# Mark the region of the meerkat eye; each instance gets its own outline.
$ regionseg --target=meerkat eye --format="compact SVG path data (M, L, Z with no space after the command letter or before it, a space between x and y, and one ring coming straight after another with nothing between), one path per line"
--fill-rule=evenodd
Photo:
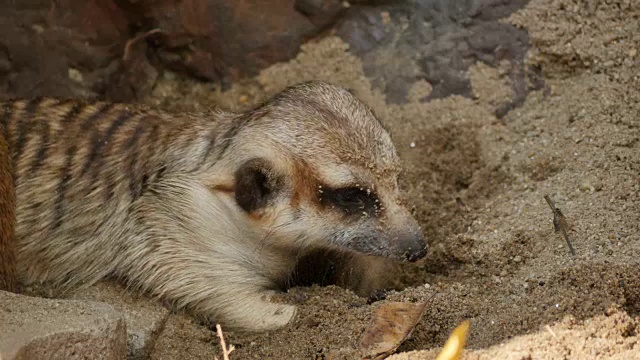
M358 188L344 188L335 190L335 203L343 207L363 207L364 203L368 197L366 193Z
M335 189L328 189L323 191L321 195L321 202L338 208L348 215L358 214L359 215L365 213L371 216L375 216L379 209L377 196L373 191L360 187L355 186Z

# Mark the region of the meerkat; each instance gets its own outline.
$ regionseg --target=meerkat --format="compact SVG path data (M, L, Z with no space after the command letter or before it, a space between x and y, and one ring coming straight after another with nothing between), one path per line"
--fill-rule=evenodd
M16 257L17 247L14 230L16 218L15 209L15 191L13 177L13 169L9 147L6 137L5 127L0 125L0 290L15 292L19 291L16 270Z
M110 276L117 278L130 288L159 297L209 323L216 322L234 330L265 331L288 325L296 314L296 306L270 300L290 275L298 259L314 249L339 249L402 261L415 261L427 253L421 228L403 203L397 180L401 165L388 132L365 104L341 86L314 81L289 87L261 105L240 114L217 110L204 113L170 114L143 106L95 101L85 102L44 98L8 101L1 105L0 118L6 129L14 165L17 202L16 238L18 245L18 273L22 283L46 282L64 289L92 284Z

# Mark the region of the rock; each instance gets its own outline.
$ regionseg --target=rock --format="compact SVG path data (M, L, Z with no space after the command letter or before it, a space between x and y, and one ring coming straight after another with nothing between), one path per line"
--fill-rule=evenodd
M5 92L11 97L49 96L83 98L95 98L102 92L107 78L115 69L114 63L120 56L125 42L130 37L128 20L116 7L102 4L97 0L84 1L65 0L53 2L31 2L27 5L4 1L0 3L0 59L5 58L10 60L8 72L4 64L5 74L0 77L0 92ZM82 74L83 81L79 83L74 75L69 76L70 67Z
M321 28L330 24L336 17L340 11L344 8L343 1L339 0L295 0L295 9L302 14L308 17L309 20L316 26Z
M151 90L160 71L167 69L224 85L244 77L256 75L259 71L274 63L288 60L296 55L300 45L332 24L343 9L342 1L284 0L253 1L207 0L173 1L161 0L116 1L112 0L61 0L55 2L37 1L24 6L12 1L0 3L0 91L13 97L50 96L92 98L108 96L117 101L137 100ZM76 72L69 76L68 68L73 68L83 75L83 81L79 83Z
M527 67L524 61L529 45L527 32L500 20L526 5L526 0L503 1L489 0L470 1L466 0L424 0L409 2L399 1L373 6L351 6L336 24L335 33L350 45L350 51L361 58L365 73L375 86L384 92L388 102L403 103L407 101L411 87L416 81L426 80L433 89L423 100L442 98L452 95L459 95L471 98L473 94L468 72L470 66L482 62L497 68L500 63L506 62L510 65L506 76L510 79L513 94L509 100L496 106L496 115L501 116L513 108L522 104L528 92L543 86L536 71Z
M77 291L68 297L74 299L105 302L110 304L123 315L127 330L128 346L128 359L146 359L154 345L155 341L159 334L163 329L166 321L169 314L169 310L154 301L143 296L137 295L126 290L121 286L115 283L103 282L95 285L89 288Z
M123 318L112 306L103 303L39 298L21 295L0 291L0 356L3 360L22 359L36 360L43 359L125 359L127 354L126 343L126 327Z
M106 97L113 101L122 102L126 102L132 100L138 100L150 93L158 77L158 71L149 61L145 54L147 47L143 41L139 39L138 43L131 42L127 54L119 64L117 70L110 75L105 92Z
M0 3L0 96L22 97L47 96L93 98L99 97L117 101L133 101L141 99L151 91L164 69L220 84L224 88L234 81L253 75L275 63L289 60L297 54L302 43L321 34L335 33L348 43L351 51L362 59L365 72L376 87L382 89L390 102L401 103L407 100L412 85L417 81L427 81L432 89L424 100L443 98L453 94L472 97L472 91L467 69L478 61L494 67L506 61L513 96L494 110L499 117L521 103L529 91L543 86L538 70L526 66L523 61L529 45L527 32L499 20L525 5L527 0L502 1L492 0L426 0L411 2L400 1L278 0L259 1L201 0L180 1L160 0L61 0L53 3L41 1L28 6L18 6L11 2Z

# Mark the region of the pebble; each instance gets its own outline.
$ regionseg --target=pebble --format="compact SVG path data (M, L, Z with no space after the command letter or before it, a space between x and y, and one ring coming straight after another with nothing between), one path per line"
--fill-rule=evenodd
M579 186L579 190L584 191L591 191L591 192L595 191L595 187L590 183L586 181L583 181Z
M82 73L78 70L73 68L68 68L68 78L76 82L81 83L83 82L83 77Z

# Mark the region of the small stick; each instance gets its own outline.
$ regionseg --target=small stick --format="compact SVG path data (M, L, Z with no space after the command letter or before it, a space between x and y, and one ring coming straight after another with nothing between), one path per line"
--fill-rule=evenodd
M555 333L549 325L547 324L545 327L550 334L556 339L557 339L557 337Z
M236 349L235 348L232 344L227 348L222 331L220 324L216 324L217 334L220 339L220 343L222 347L223 351L223 359L225 360L229 360L229 354Z
M553 219L554 228L555 232L561 231L566 241L570 251L573 256L576 256L575 251L570 241L566 231L566 220L561 210L557 208L554 203L548 195L543 196L551 209L553 213L554 218Z
M156 28L139 35L138 35L133 38L128 40L125 45L123 57L123 61L128 61L130 52L133 45L142 39L143 39L153 34L161 32L161 30L157 28Z

